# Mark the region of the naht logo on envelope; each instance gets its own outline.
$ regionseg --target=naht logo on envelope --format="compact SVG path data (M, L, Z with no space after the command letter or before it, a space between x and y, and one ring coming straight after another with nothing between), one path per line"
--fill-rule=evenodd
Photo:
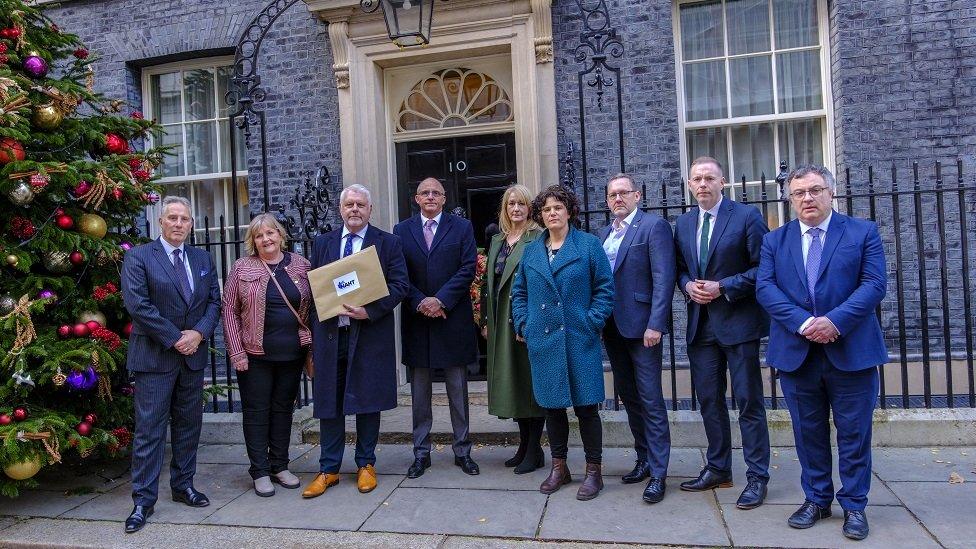
M336 291L336 296L341 296L354 291L360 288L359 276L355 270L350 273L336 278L333 281Z

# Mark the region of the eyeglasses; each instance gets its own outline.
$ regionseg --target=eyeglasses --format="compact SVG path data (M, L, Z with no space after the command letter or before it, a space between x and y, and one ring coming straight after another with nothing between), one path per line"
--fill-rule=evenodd
M817 186L806 190L800 190L789 193L789 197L794 200L803 200L808 193L810 197L815 199L820 197L827 188L828 187L824 187Z
M639 192L635 190L626 191L611 193L607 195L608 200L614 200L628 196L633 193Z
M436 190L424 190L426 191L417 192L418 196L433 197L439 197L444 196L443 192Z

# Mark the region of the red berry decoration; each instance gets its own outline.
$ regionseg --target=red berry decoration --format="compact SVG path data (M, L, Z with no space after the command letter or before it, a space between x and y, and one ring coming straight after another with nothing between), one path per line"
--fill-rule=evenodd
M79 251L73 251L69 257L70 262L75 266L79 266L84 263L85 259L84 255Z
M144 119L144 114L140 111L133 111L130 115L131 118L136 119Z
M151 178L151 173L144 169L137 169L132 172L134 178L141 182L144 182Z
M85 325L88 329L90 333L101 327L101 325L98 321L92 320L90 320L85 323Z
M137 157L133 157L128 160L128 164L130 168L130 169L135 170L140 168L142 164L142 160L141 159Z
M129 146L127 141L116 133L107 133L105 136L105 143L106 141L105 150L110 154L114 154L118 155L127 154L129 151Z
M56 225L63 230L71 230L74 226L74 221L70 216L66 215L58 215L55 220Z
M5 53L8 51L8 47L6 43L0 42L0 53Z
M22 407L18 407L13 410L13 419L18 422L25 421L28 417L28 413L26 409Z
M84 422L91 423L89 424L95 425L97 422L97 418L96 414L92 413L89 413L84 416Z
M23 239L30 239L36 232L36 228L29 218L17 216L19 217L13 217L10 222L11 233L18 238Z
M0 164L6 164L15 161L21 161L25 159L25 152L23 147L19 142L12 138L7 137L0 140Z
M50 177L43 174L37 173L30 176L29 181L31 188L35 191L40 191L44 189L50 182Z
M11 424L13 420L10 415L6 414L0 414L0 425L6 425Z
M79 435L88 437L91 433L93 428L91 423L85 422L81 422L76 426L76 430Z
M85 59L89 56L89 52L87 49L83 48L77 48L73 53L74 56L78 59Z
M111 193L111 196L116 200L121 200L124 196L124 192L119 188L114 188Z
M57 333L60 338L65 339L72 335L72 326L67 325L63 325L58 328Z
M72 334L76 337L81 338L90 335L90 328L84 323L78 323L73 326L72 330Z

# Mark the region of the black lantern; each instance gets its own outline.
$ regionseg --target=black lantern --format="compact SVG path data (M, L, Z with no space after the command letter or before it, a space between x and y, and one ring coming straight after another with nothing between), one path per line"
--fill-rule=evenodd
M361 0L360 5L362 10L367 13L374 13L377 9L382 8L389 36L395 45L401 48L416 46L426 46L430 41L432 19L434 0Z

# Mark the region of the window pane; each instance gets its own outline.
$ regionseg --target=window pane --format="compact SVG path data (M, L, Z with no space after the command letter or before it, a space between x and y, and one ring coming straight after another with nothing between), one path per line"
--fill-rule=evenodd
M721 1L715 0L691 4L681 4L680 9L680 18L682 49L683 60L689 60L716 57L724 55L723 43L724 39L722 11Z
M775 34L775 49L783 49L817 45L819 42L818 37L816 0L773 0L773 11Z
M726 7L726 14L728 30L729 54L733 55L767 51L771 49L769 29L769 7L768 0L728 0Z
M726 137L726 130L723 128L709 128L703 129L690 130L687 132L688 160L689 166L693 160L701 156L709 156L718 160L728 169L728 151Z
M732 117L770 114L774 112L773 98L772 63L771 56L760 56L734 59L730 60L730 77L732 108Z
M161 124L181 123L180 82L180 72L151 75L152 117Z
M206 122L202 123L195 123L186 125L188 175L211 173L216 172L217 147L216 122Z
M807 120L783 122L777 124L779 137L779 154L781 160L785 160L791 169L803 164L816 164L823 165L823 122L821 118L814 120Z
M696 121L727 117L726 96L725 61L712 61L708 62L686 64L684 68L686 121Z
M231 172L230 151L229 124L228 120L221 120L219 124L220 138L221 146L219 171L224 172ZM245 155L246 148L244 141L244 133L242 129L235 127L235 132L236 168L239 173L247 170Z
M820 59L818 50L810 50L797 52L784 53L776 55L778 93L779 97L779 109L781 113L821 109L823 105L821 91Z
M231 79L233 75L233 66L222 66L216 68L216 75L217 109L218 117L227 117L234 110L226 104L226 92L231 89L232 84Z
M162 177L171 177L184 175L183 153L182 140L182 130L180 125L164 127L162 133L154 134L154 146L176 145L163 158L163 162L160 168Z
M212 69L198 69L184 72L184 86L186 94L185 103L186 112L185 117L186 121L211 119L215 118L216 107L215 102L215 94L214 75Z
M735 184L741 182L743 176L749 181L758 181L763 173L769 179L774 178L778 171L775 162L772 124L758 124L745 126L735 126L731 128L733 155L733 176Z

